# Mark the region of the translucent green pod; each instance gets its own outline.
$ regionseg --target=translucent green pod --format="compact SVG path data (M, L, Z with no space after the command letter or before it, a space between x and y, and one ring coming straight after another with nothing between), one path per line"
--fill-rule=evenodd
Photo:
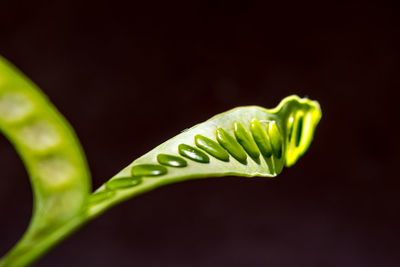
M293 165L307 149L312 141L315 129L321 117L321 112L318 102L292 95L286 98L274 109L267 109L257 106L238 107L215 116L204 122L184 131L135 160L90 195L89 173L84 155L75 134L70 126L38 88L0 57L0 129L15 147L22 159L28 171L34 193L34 211L30 226L24 236L14 248L0 260L0 267L17 266L26 266L32 263L57 243L72 233L75 229L99 215L117 203L169 183L199 178L229 176L251 177L255 176L274 177L282 171L283 167Z
M316 127L321 117L321 112L318 102L296 96L286 97L275 109L267 109L257 106L239 107L220 114L181 133L175 137L165 142L134 161L113 178L124 177L131 175L134 168L144 164L159 164L160 155L180 155L189 160L187 166L180 168L164 165L169 170L155 179L150 177L142 177L142 183L137 186L118 192L112 197L90 206L88 212L89 217L94 217L117 203L136 195L169 183L197 178L228 176L237 176L248 177L257 176L274 177L282 171L283 166L290 166L294 164L310 144ZM304 122L298 124L296 114L302 113ZM289 131L297 135L289 140ZM293 124L288 123L289 117L293 117ZM105 190L104 185L97 190ZM232 160L226 160L230 154Z
M27 169L33 190L34 200L33 215L28 230L20 241L5 258L0 261L0 266L23 266L28 264L57 242L60 237L60 232L69 231L84 219L90 190L90 176L85 157L78 140L70 125L36 86L4 59L0 57L0 129L13 145L22 159Z

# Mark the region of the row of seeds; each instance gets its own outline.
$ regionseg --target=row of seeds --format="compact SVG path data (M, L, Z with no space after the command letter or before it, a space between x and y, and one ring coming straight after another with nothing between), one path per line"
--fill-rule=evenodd
M93 195L91 201L96 203L111 197L115 194L114 190L130 188L139 185L142 181L142 177L157 177L167 174L168 170L165 166L170 167L181 168L187 166L187 162L184 158L200 163L210 163L210 158L206 153L222 161L229 162L231 156L241 163L246 165L248 155L255 160L259 158L261 154L265 157L269 157L274 156L278 159L282 157L282 150L283 140L275 121L271 121L267 123L267 127L263 127L258 120L254 119L251 123L250 128L251 135L240 122L234 122L234 137L221 128L216 129L216 136L217 142L211 139L199 134L194 137L197 148L186 144L180 144L178 147L179 154L183 157L161 153L157 155L157 160L160 165L154 164L140 164L132 167L130 177L123 177L112 179L106 183L106 191L99 192Z

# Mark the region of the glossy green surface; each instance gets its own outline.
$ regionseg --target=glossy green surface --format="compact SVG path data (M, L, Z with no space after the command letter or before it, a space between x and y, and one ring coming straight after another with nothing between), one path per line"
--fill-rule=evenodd
M187 166L187 162L182 158L180 157L167 154L158 154L157 156L157 160L160 164L171 167L185 167Z
M247 164L247 155L245 151L239 143L228 133L223 129L222 128L218 128L216 132L217 134L217 139L221 146L225 148L234 158L243 164Z
M260 155L260 152L255 141L248 132L239 121L234 123L234 128L235 136L237 140L240 144L253 159L258 159Z
M272 147L271 149L270 139L265 130L258 120L254 119L255 120L252 120L250 128L252 136L253 136L254 140L263 156L267 157L267 158L271 157L272 153Z
M288 119L287 122L287 133L288 131L287 137L289 142L290 142L293 135L294 122L295 118L294 120L294 116L295 115L291 114Z
M96 204L112 197L115 196L116 192L112 191L103 191L101 192L97 192L91 195L89 199L89 202L91 205ZM107 181L106 185L108 183Z
M195 142L197 146L205 151L209 154L218 159L224 161L229 161L229 153L222 147L216 142L202 135L196 135L195 138Z
M200 163L209 163L210 161L209 157L203 152L196 148L185 144L181 144L178 146L179 154L187 158Z
M15 147L26 167L32 184L34 195L34 207L32 221L25 235L13 249L0 260L0 267L26 266L32 263L78 228L118 203L166 184L199 178L229 176L254 177L252 176L274 177L280 173L284 166L292 166L308 148L313 138L314 131L321 117L321 111L318 102L295 96L286 97L275 109L267 109L256 106L239 107L222 113L179 134L135 160L90 195L89 173L84 154L72 129L39 89L3 59L0 57L0 129ZM191 161L186 162L182 157L172 155L180 155Z
M295 129L296 127L295 136L295 145L297 148L300 144L301 138L302 138L303 122L303 117L302 112L298 112L296 118L296 124Z
M149 177L154 176L158 176L166 174L168 171L166 167L154 164L140 164L132 167L131 172L132 176L140 177L145 176Z
M282 157L283 143L283 138L275 121L271 121L268 125L267 132L269 136L270 140L270 142L274 156L278 158L280 158Z
M122 177L120 178L112 179L107 182L106 183L105 185L106 189L111 190L115 190L127 188L139 185L141 183L142 179L139 177Z

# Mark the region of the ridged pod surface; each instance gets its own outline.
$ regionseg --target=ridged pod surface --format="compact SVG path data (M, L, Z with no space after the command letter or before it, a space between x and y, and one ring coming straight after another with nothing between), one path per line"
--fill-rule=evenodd
M267 109L256 106L239 107L220 114L183 132L160 145L134 161L90 195L89 173L84 155L73 130L42 93L31 82L0 57L0 129L15 147L26 165L34 191L34 214L30 227L23 238L0 262L0 267L9 266L27 266L41 256L45 251L70 234L73 230L102 213L114 205L124 200L169 183L197 178L231 176L251 177L256 176L273 177L280 173L283 167L293 165L307 149L313 139L314 131L321 117L321 111L318 102L296 96L286 97L275 109Z

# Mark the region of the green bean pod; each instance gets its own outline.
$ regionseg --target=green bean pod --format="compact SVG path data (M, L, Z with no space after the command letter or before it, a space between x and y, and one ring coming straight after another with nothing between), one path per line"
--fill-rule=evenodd
M33 190L34 200L33 215L28 230L20 241L7 256L0 261L0 266L25 266L38 257L61 238L60 233L73 227L73 222L81 221L84 217L90 190L90 176L85 157L75 133L67 122L40 90L9 63L4 59L0 57L0 129L15 148L27 169Z
M34 208L32 220L26 233L13 249L0 260L0 267L18 266L27 266L36 260L57 243L72 233L75 229L94 218L118 203L163 185L175 182L199 178L229 176L254 177L274 177L280 173L284 166L292 166L308 148L313 138L315 129L322 115L318 102L292 95L286 98L274 109L267 109L257 106L238 107L213 117L208 120L180 133L175 137L163 143L131 163L90 195L90 176L84 154L72 128L38 88L5 60L0 57L0 129L14 146L21 157L27 169L34 192Z
M267 109L257 106L239 107L220 114L183 132L160 145L136 160L117 174L111 180L129 176L135 176L135 169L142 169L141 179L141 183L117 190L110 190L105 186L101 186L96 192L101 193L114 191L114 194L89 206L88 215L92 219L112 206L126 199L163 185L174 182L197 178L228 176L234 176L251 177L256 176L273 177L280 173L283 167L293 165L305 151L310 144L316 127L321 117L321 112L318 102L296 96L290 96L284 99L275 109ZM174 159L175 165L179 160L186 163L179 168L161 161L161 159L167 156ZM301 114L304 122L298 123L299 116L295 116L290 124L289 120L294 114ZM158 171L156 175L152 175L152 170L158 170L157 165L163 168ZM297 134L293 139L289 134Z

